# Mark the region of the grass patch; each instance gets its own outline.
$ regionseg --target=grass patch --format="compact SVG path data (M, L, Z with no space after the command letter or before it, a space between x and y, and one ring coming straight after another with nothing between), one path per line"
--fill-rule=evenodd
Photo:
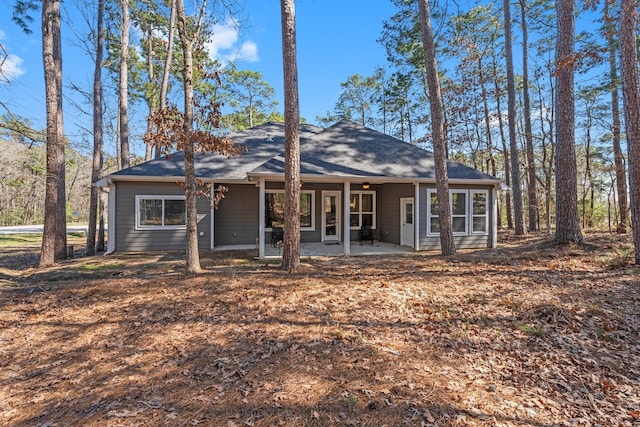
M79 263L72 268L78 271L92 271L96 272L101 271L106 271L116 269L125 269L126 264L122 262L113 262L109 263L107 262L103 262L89 261L91 262Z
M633 263L634 257L634 249L630 247L615 249L610 253L602 257L602 262L603 266L611 270L614 270L628 265Z
M544 336L544 332L542 327L539 325L520 324L517 327L518 330L528 335L533 336L540 337Z
M34 233L32 234L20 234L0 235L0 247L8 247L19 246L27 244L37 244L41 243L42 239L42 233Z
M26 245L39 245L42 241L42 233L23 233L21 234L6 234L0 235L0 247L20 247ZM68 240L76 240L85 239L86 237L85 232L71 232L67 234ZM79 244L79 242L68 242L70 243Z

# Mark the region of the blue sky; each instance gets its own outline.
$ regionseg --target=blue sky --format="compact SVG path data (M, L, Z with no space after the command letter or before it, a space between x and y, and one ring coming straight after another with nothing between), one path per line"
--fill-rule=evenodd
M385 64L385 49L376 42L381 33L383 21L393 16L394 8L390 0L297 0L296 8L299 86L301 116L314 124L316 116L332 111L340 92L340 84L353 74L372 75L376 66ZM210 51L221 60L237 58L237 67L261 72L265 81L275 88L281 111L283 106L280 11L280 0L247 0L244 12L248 25L238 32L223 23L218 27ZM32 25L33 34L27 35L12 22L10 13L3 13L0 19L0 42L8 54L1 69L0 84L0 101L14 113L29 119L35 128L43 128L45 124L45 108L39 16L39 10ZM73 93L66 87L71 83L89 89L93 71L92 62L78 46L77 40L66 24L63 28L63 71L66 97ZM90 119L79 114L67 101L65 105L65 132L73 142L79 142L80 127L91 128ZM3 11L10 11L14 0L0 0ZM73 7L73 1L63 2L69 13ZM74 13L70 18L80 27L82 23ZM6 114L4 107L0 105L0 114Z

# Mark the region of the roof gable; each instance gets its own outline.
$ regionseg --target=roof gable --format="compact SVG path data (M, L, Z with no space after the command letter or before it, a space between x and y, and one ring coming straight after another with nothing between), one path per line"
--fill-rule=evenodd
M195 158L196 166L196 175L201 178L246 179L247 173L263 164L273 157L284 153L284 124L269 122L255 127L227 135L236 145L245 146L248 150L239 157L229 157L213 153L197 154ZM184 153L180 151L175 153L151 160L111 174L112 177L138 177L161 178L175 178L184 176ZM301 138L307 138L321 131L321 128L311 125L301 125L300 130Z
M388 177L410 179L435 179L435 171L434 158L432 153L419 147L407 143L390 136L347 120L342 120L312 137L301 142L301 174L372 178L377 177ZM452 160L447 160L448 173L449 179L472 180L499 180L494 177ZM284 160L282 156L277 156L251 172L257 175L265 173L284 173Z

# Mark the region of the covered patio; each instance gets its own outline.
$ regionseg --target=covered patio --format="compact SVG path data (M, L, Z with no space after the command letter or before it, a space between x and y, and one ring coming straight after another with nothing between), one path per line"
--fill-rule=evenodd
M350 256L387 255L407 254L415 252L412 248L384 242L375 241L373 245L369 242L358 243L353 241L350 246ZM300 244L300 255L302 258L315 257L340 257L344 256L344 247L342 243L327 244L320 242L309 242ZM282 248L278 246L265 245L265 259L276 259L282 257ZM242 250L253 249L258 250L257 245L225 245L223 246L218 246L213 250Z

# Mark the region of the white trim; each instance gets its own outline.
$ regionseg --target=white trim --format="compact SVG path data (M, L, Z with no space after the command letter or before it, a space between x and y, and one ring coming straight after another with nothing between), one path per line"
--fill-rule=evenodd
M259 258L262 259L265 257L265 180L261 179L259 181L259 227L258 244L258 248Z
M362 216L365 214L372 214L372 222L371 226L373 230L377 228L377 212L376 191L370 190L358 190L356 191L351 191L348 201L350 202L346 206L348 207L348 211L345 208L345 212L348 212L348 222L351 230L360 230L362 226ZM360 210L357 212L352 213L359 215L359 225L355 226L351 226L351 211L350 204L351 195L358 195L359 197L358 206ZM372 200L372 204L373 212L362 212L362 194L370 194L373 196ZM347 200L345 197L345 201Z
M321 193L321 216L321 242L340 242L341 232L340 228L341 220L341 210L340 206L341 202L341 192L336 190L322 190ZM338 225L336 228L336 235L334 239L332 235L328 240L325 233L326 231L326 218L325 207L324 203L327 196L332 196L336 197L336 221Z
M435 184L435 178L401 177L360 176L356 175L333 175L301 174L301 181L307 182L344 183L346 178L350 182L370 182L371 184L394 183L410 183ZM251 172L242 177L226 177L222 176L212 177L201 177L205 181L216 181L225 184L247 184L256 185L260 179L265 179L276 182L284 182L284 175L281 173L275 173L267 172L261 173ZM122 175L113 174L103 178L94 184L99 187L107 186L112 182L119 181L142 182L179 182L184 181L184 175L172 176L144 176ZM493 179L488 178L482 179L465 179L449 178L449 184L462 185L488 185L499 188L504 185L502 180L497 178Z
M469 226L469 235L488 235L489 228L489 217L488 213L489 205L489 190L469 190ZM473 212L473 194L485 194L485 212L484 216L485 222L485 230L483 231L475 232L473 229L473 221L474 217ZM476 215L474 216L480 217L480 215Z
M351 245L350 211L351 185L350 181L345 181L343 185L344 187L344 192L343 210L344 214L343 227L344 231L343 232L344 237L343 240L343 249L345 257L349 257L351 253L350 249Z
M108 208L108 220L107 243L107 250L104 255L108 255L114 252L116 248L116 187L113 183L109 183Z
M93 185L102 186L109 181L114 182L172 182L172 183L185 181L184 175L173 176L173 175L164 176L122 175L117 175L113 174L98 181ZM214 180L224 184L248 184L255 185L258 180L258 176L253 180L249 180L248 177L241 178L221 177L197 177L205 182L210 182Z
M451 211L451 219L452 223L453 235L464 236L469 235L469 219L470 215L469 190L449 189L449 196ZM456 214L454 216L453 209L453 194L464 194L465 204L465 210L464 215ZM454 222L455 218L464 218L464 231L455 231Z
M300 227L300 231L315 231L315 190L301 190L299 195L307 194L311 194L311 204L310 208L311 218L311 227ZM264 194L262 198L263 208L264 208L263 213L261 217L264 223L264 217L266 213L266 206L264 202L264 196L267 194L284 194L285 190L275 189L266 189ZM265 231L272 231L272 227L266 227L265 223ZM261 180L261 183L264 183L264 180Z
M214 232L215 228L214 227L215 213L214 215L215 209L215 183L211 181L211 192L210 197L211 195L210 206L210 250L214 249L215 245Z
M494 187L491 192L492 198L492 219L491 224L492 228L491 239L491 243L490 248L497 248L497 237L498 215L498 207L497 188Z
M437 199L437 189L427 189L427 197L426 206L427 210L426 217L426 230L427 236L439 236L440 232L433 232L431 229L431 223L432 225L431 217L440 215L433 215L431 211L431 198L432 194L436 194Z
M483 193L487 194L487 203L488 201L488 190L480 189L450 189L449 191L452 222L454 217L452 207L453 199L452 195L455 193L464 194L465 196L465 232L453 232L454 236L487 235L489 234L488 226L489 212L488 202L485 208L486 209L485 216L487 222L487 226L485 232L473 232L472 224L473 218L473 213L472 194L477 193ZM431 212L431 195L435 193L437 198L437 189L427 189L427 213L426 218L427 224L426 226L427 236L439 236L440 232L433 232L431 229L431 217L437 217L438 215ZM460 218L462 215L456 215L455 217Z
M368 182L371 184L396 183L412 183L417 182L427 184L435 184L435 178L399 177L381 177L378 175L372 177L355 175L329 175L307 174L301 174L301 181L307 182L344 183L346 178L350 182ZM502 182L500 179L464 179L448 178L449 184L462 185L489 185L499 187ZM250 181L253 178L265 178L271 181L283 182L283 174L279 173L260 173L253 172L248 175ZM218 178L217 181L224 181L224 178Z
M420 233L419 235L420 227L419 221L420 215L419 216L420 211L419 207L420 205L420 185L417 181L414 184L414 240L415 238L414 245L414 250L419 251L420 245Z
M400 246L406 246L415 247L415 219L416 215L415 202L413 197L405 197L400 199ZM407 202L412 204L412 215L413 237L413 241L405 241L405 222L407 210L406 207Z
M186 197L178 195L135 195L135 218L134 229L139 231L146 230L144 231L163 230L175 230L186 229L186 216L184 225L164 225L165 216L164 211L164 200L181 200L185 201L185 215L186 213ZM140 200L162 200L162 217L163 225L140 225Z

